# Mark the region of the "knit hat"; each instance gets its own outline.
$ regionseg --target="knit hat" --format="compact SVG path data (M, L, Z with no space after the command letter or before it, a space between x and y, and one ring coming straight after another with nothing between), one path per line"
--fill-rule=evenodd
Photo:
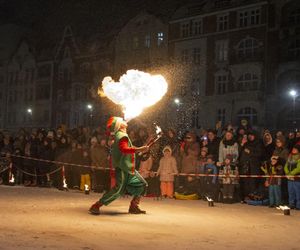
M111 134L115 134L120 128L121 124L123 121L123 119L119 117L113 117L109 118L109 119L107 123L107 132Z
M166 148L165 146L162 152L164 153L166 150L170 151L171 154L172 152L172 150L170 146L166 146Z

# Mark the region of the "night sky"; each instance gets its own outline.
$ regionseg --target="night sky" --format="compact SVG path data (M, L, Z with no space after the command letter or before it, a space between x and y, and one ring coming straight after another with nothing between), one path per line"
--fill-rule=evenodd
M68 24L74 26L83 33L87 35L91 32L96 33L107 32L122 27L128 20L136 15L141 11L144 10L157 15L161 15L166 17L172 14L174 10L182 4L186 4L188 1L176 0L102 0L32 0L27 1L23 0L0 0L0 24L13 23L30 28L34 31L41 32L46 32L55 35L56 31Z

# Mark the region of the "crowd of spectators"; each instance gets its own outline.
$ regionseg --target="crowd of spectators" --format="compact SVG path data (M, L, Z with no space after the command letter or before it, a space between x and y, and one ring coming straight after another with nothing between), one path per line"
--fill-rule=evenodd
M160 196L172 198L178 194L186 196L195 195L201 199L211 198L216 201L227 203L269 199L269 207L287 204L300 210L300 177L300 150L300 132L291 131L289 132L264 130L256 131L250 128L245 120L240 125L236 127L231 125L221 128L220 123L213 129L203 129L199 132L187 131L179 138L175 130L167 129L160 141L152 146L150 152L137 157L136 167L149 184L148 191L148 196ZM1 157L0 184L8 184L13 174L15 180L14 184L19 185L63 188L63 177L70 188L83 190L86 184L96 192L101 192L114 185L114 172L110 164L110 147L113 142L113 138L108 138L100 127L92 131L87 127L81 127L69 130L62 126L54 130L36 129L29 131L22 129L13 136L7 132L0 133L0 143ZM129 136L136 147L144 145L155 136L155 131L149 126L129 126ZM31 157L46 160L77 164L81 166L39 161L25 157ZM268 178L240 178L240 175L265 175L272 176ZM219 174L223 176L196 176L192 174ZM13 167L5 171L5 165L11 162ZM288 175L289 178L272 177ZM64 165L64 176L61 170ZM16 156L25 156L21 158Z

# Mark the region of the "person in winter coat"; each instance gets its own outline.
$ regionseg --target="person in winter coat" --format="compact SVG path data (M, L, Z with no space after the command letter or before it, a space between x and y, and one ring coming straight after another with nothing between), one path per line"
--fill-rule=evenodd
M239 156L239 147L237 142L235 141L234 136L232 131L226 131L226 132L223 139L220 143L219 148L219 162L223 163L225 161L226 155L232 155L233 159L233 163L235 163L237 160Z
M240 173L245 174L256 175L261 174L261 169L260 169L263 152L263 148L262 143L258 140L257 135L254 131L248 132L248 137L243 139L241 143L241 150L239 163L240 165ZM241 185L241 196L242 201L250 194L254 192L259 190L261 182L260 179L250 178L243 178L240 183Z
M283 175L284 171L283 172L283 167L279 162L279 157L277 156L272 156L270 161L268 161L265 165L261 167L262 171L267 175L271 175L269 179L268 177L265 183L265 186L268 187L269 195L269 207L273 207L281 205L282 201L281 200L281 178L272 177L275 175Z
M207 137L205 137L204 136L202 145L208 149L208 154L213 155L214 157L214 161L218 161L219 155L219 151L220 139L216 136L216 132L213 130L208 130L207 133Z
M239 175L238 168L237 166L232 164L232 157L233 156L230 155L226 156L225 161L223 165L221 165L219 173L220 175L224 175L226 176L219 178L221 186L222 184L222 188L223 202L226 203L232 203L234 199L234 193L236 188L239 183L238 177Z
M212 200L217 200L219 190L219 186L217 182L217 176L210 176L206 177L202 177L204 178L204 196L210 198L214 199ZM207 158L207 162L204 168L204 173L207 174L211 174L216 175L218 174L218 170L215 164L213 155L208 155Z
M280 136L276 138L275 143L275 148L273 154L279 157L279 162L283 165L285 165L287 159L289 155L289 150L286 146L286 142L285 137L281 136Z
M109 154L108 149L105 138L100 138L100 143L98 143L98 139L96 137L92 137L91 139L91 143L90 154L92 165L96 167L97 168L92 171L92 186L93 190L98 190L99 188L99 191L108 190L110 185L109 184L109 172L107 168L109 167L109 157L108 159Z
M287 175L292 177L288 177L288 187L289 201L289 205L291 208L295 208L299 210L300 210L300 158L300 145L295 145L292 149L291 153L284 167L284 171L286 175ZM297 178L294 177L299 177Z
M172 198L173 198L174 192L174 175L177 175L178 173L176 160L172 155L172 151L170 147L166 146L163 150L163 156L160 161L158 170L157 171L157 175L160 176L160 181L161 195L165 197Z
M272 136L269 131L265 131L263 135L263 141L264 151L264 155L262 160L269 160L273 154L273 153L275 149L275 144L273 140Z

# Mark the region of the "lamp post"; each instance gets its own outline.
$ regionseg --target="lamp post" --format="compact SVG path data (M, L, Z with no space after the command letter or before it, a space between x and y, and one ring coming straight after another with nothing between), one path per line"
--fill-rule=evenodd
M92 126L93 112L93 105L91 104L87 104L87 108L89 111L90 112L89 115L90 126Z
M33 112L32 108L28 107L30 108L27 108L28 119L28 123L29 121L31 124L32 120L32 116Z
M297 91L293 89L289 92L290 95L293 99L293 125L295 129L296 127L296 99L298 95Z

